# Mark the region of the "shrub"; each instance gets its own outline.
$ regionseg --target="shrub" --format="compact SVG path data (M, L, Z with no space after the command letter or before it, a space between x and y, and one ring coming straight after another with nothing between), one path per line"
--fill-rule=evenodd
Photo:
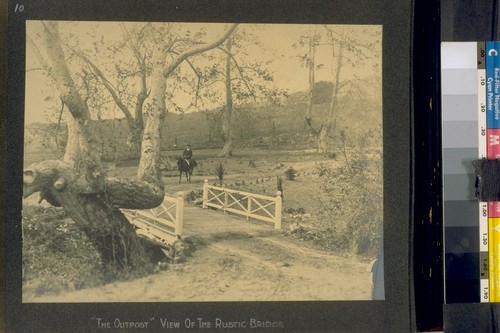
M185 201L188 203L194 202L195 203L201 199L203 195L203 191L201 190L192 190L184 196Z
M46 208L35 206L25 206L23 210L22 224L23 228L23 285L37 295L50 292L54 293L102 284L104 277L101 272L101 265L99 256L86 236L65 213L62 209L52 207Z
M324 180L321 189L327 194L326 199L322 204L324 219L336 222L336 233L343 233L348 242L344 242L346 249L358 254L376 254L378 242L382 235L383 219L383 195L382 162L381 150L365 148L370 146L370 136L374 134L367 132L359 138L350 151L344 150L344 161L339 163L337 167L318 165L317 174Z
M215 175L216 175L219 182L219 185L222 186L223 184L223 178L226 171L221 161L217 167L216 167L215 171Z
M286 179L289 180L295 180L296 174L296 170L292 168L294 167L289 167L285 172Z
M22 246L23 256L23 293L38 295L46 293L57 293L102 285L109 282L137 277L150 273L150 268L146 264L142 269L131 271L121 271L105 269L99 255L91 241L73 220L68 217L64 210L52 207L28 206L23 207L22 218L23 242Z

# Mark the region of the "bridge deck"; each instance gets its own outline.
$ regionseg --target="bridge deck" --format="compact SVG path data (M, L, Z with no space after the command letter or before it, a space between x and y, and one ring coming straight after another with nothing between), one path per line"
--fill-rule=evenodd
M194 236L199 236L208 238L211 236L227 232L242 233L246 233L250 235L256 235L273 231L275 226L271 223L263 222L250 219L247 221L245 217L219 211L186 205L184 209L184 216L183 239Z

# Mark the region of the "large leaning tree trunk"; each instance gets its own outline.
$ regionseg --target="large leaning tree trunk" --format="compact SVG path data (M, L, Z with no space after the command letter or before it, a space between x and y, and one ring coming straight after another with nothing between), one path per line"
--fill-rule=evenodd
M98 142L90 126L90 113L87 106L78 91L71 77L60 42L57 22L44 22L44 44L48 58L49 70L60 93L61 99L66 106L72 117L67 150L64 161L57 160L40 162L25 169L23 183L24 197L40 191L40 197L55 206L62 207L94 245L100 256L103 265L106 270L132 270L139 267L146 268L150 262L148 255L152 248L137 237L135 230L118 208L143 209L156 207L162 202L164 194L163 187L157 178L139 179L127 179L107 178L101 165L97 147Z
M232 145L233 147L232 128L233 102L232 95L231 70L231 60L232 62L231 53L232 41L230 37L226 43L227 49L225 71L225 86L226 102L224 107L222 110L222 134L224 142L224 146L219 156L232 156Z

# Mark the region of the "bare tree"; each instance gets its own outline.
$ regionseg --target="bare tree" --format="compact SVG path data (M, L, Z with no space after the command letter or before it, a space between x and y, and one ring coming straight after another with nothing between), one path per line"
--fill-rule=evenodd
M225 52L227 52L226 56L225 75L225 89L226 101L225 105L222 110L222 134L224 142L224 146L220 152L219 156L232 156L232 148L233 144L232 131L233 100L232 95L231 69L232 57L231 51L233 43L233 38L229 38L226 42L226 47Z
M157 43L152 60L154 65L151 75L151 92L147 109L148 115L143 134L141 149L141 157L136 179L130 179L107 177L102 167L96 148L98 141L90 125L91 118L89 109L77 88L66 62L66 57L61 44L57 21L44 22L43 43L47 56L46 67L58 88L61 99L69 112L74 126L74 131L66 149L72 151L72 159L43 161L27 168L24 172L24 197L37 192L52 205L62 207L92 241L100 255L104 267L109 269L132 270L139 267L147 267L150 251L154 250L152 245L144 243L136 234L134 228L118 208L145 209L156 207L163 201L164 187L160 174L160 144L162 123L165 112L166 86L167 79L179 65L194 55L216 48L224 42L237 26L233 25L213 42L200 44L186 49L174 57L167 58L169 40Z
M220 81L224 84L224 96L225 104L220 110L220 124L221 134L224 144L219 156L232 156L234 141L234 121L240 116L238 108L245 103L265 100L272 102L287 95L287 91L276 88L273 84L273 76L267 67L268 63L263 58L257 59L253 56L248 54L247 49L257 49L261 51L261 46L252 29L239 29L222 45L218 49L223 52L225 58L221 61L214 57L210 58L212 64L206 68L202 75L204 87L210 91L217 90L211 86ZM208 95L213 94L209 91Z
M344 69L349 66L356 67L362 62L372 58L376 59L379 55L379 51L375 45L378 37L374 36L375 42L360 42L360 35L352 32L348 28L341 26L336 27L325 25L326 36L323 36L315 30L313 34L310 30L308 35L299 37L299 45L303 47L307 45L308 49L308 53L301 56L309 71L309 100L308 107L305 114L305 120L311 132L316 136L318 153L327 153L330 149L328 141L335 126L341 94L345 96L354 96L359 99L361 89L359 84L361 80L356 75L350 74L344 75ZM322 120L319 124L319 129L313 125L313 121L314 95L316 86L315 77L315 70L325 67L323 64L316 64L316 52L319 47L325 48L326 47L330 48L332 65L331 64L332 87L326 120ZM368 33L367 29L364 33Z
M316 83L315 74L318 67L321 68L323 64L316 64L316 57L317 49L320 45L321 35L317 31L317 27L309 26L307 35L299 36L298 43L293 45L296 47L307 47L307 53L299 55L302 62L308 70L308 104L304 116L305 124L311 133L317 134L312 124L314 104L314 91Z
M72 48L71 51L84 61L98 78L124 116L130 129L130 134L127 139L128 146L136 152L138 157L140 151L141 139L144 126L143 113L143 109L144 103L148 96L148 86L147 82L149 65L148 60L149 55L145 45L146 33L145 31L150 25L146 24L137 31L131 32L123 25L121 26L124 36L124 40L118 45L114 47L114 53L123 52L124 48L128 48L131 51L136 62L136 68L129 69L120 67L116 65L115 69L118 73L118 84L113 84L110 79L98 65L93 61L88 53L80 49ZM129 107L127 102L123 98L124 93L116 87L123 84L124 79L139 77L139 88L135 95L135 103Z

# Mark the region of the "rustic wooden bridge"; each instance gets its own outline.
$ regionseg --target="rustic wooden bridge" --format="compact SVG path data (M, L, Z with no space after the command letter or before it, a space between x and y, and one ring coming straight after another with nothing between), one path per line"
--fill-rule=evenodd
M184 204L183 192L179 192L176 197L165 196L164 202L159 206L150 210L122 210L132 224L137 227L137 233L167 246L172 245L175 241L195 236L210 237L218 234L230 232L237 233L243 232L250 235L281 229L281 218L282 200L280 191L275 197L267 196L220 187L208 185L208 181L205 181L203 189L203 207L197 207Z

